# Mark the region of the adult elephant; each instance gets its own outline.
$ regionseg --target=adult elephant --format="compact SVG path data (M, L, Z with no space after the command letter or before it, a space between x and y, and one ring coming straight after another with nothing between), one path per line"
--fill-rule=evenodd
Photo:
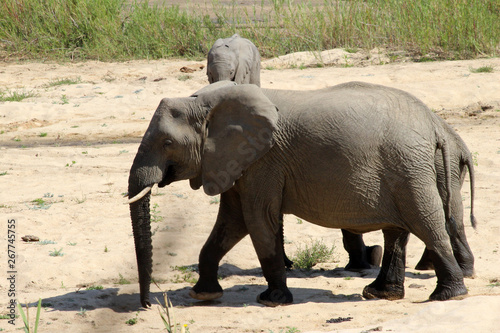
M256 46L249 40L241 37L235 33L232 37L223 39L218 39L209 51L207 59L207 74L209 83L226 80L235 82L239 84L254 84L260 87L260 55Z
M457 230L451 209L453 199L449 151L443 122L420 101L411 95L399 90L360 82L353 82L315 91L287 91L260 89L254 85L214 86L187 98L162 99L144 136L130 171L129 186L130 207L137 257L142 306L149 306L149 288L152 270L149 194L152 185L165 186L175 181L189 179L192 189L202 187L208 195L222 194L216 223L199 256L199 280L189 293L194 298L204 300L222 297L222 289L217 280L218 265L223 256L249 233L269 287L256 298L262 304L273 306L292 303L293 297L287 286L279 224L279 214L293 214L318 225L361 233L383 229L385 246L381 269L376 280L364 289L364 296L391 299L404 298L405 251L410 231L425 243L437 275L437 287L429 298L433 300L444 300L467 294L462 271L453 254L447 230ZM438 152L443 161L446 201L445 206L441 197L436 173L435 160Z

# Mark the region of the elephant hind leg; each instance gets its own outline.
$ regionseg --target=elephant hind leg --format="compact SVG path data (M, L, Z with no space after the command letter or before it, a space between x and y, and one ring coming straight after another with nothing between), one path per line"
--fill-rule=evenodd
M445 300L460 297L468 293L464 283L462 271L454 255L449 235L446 229L446 223L444 211L442 203L435 185L430 185L421 189L422 193L427 193L427 200L418 200L403 202L408 210L408 214L405 218L406 225L409 230L425 243L428 252L436 273L437 279L437 284L436 288L430 296L430 300Z
M363 240L363 236L360 234L355 234L343 229L342 230L344 248L349 255L349 261L344 270L353 271L359 271L372 268L372 266L378 267L381 263L382 257L382 247L378 245L370 246L366 246Z
M409 232L400 228L391 228L389 229L383 229L384 239L384 250L382 262L382 266L375 281L364 288L363 292L363 296L368 299L379 298L391 300L400 299L404 297L404 279L405 271L406 247L409 237Z
M467 241L463 221L463 206L460 193L460 188L459 188L453 192L452 205L452 215L454 222L449 230L450 240L452 247L454 256L458 263L463 273L464 277L474 277L474 257ZM420 260L414 269L421 270L434 270L434 267L429 250L426 248Z

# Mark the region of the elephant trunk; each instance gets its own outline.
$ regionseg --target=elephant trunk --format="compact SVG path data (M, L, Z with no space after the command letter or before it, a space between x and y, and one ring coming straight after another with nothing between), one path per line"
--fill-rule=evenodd
M151 305L149 298L151 277L152 273L152 239L150 223L150 193L148 193L140 199L134 202L129 205L132 223L138 271L140 290L140 298L142 306L146 308L150 307ZM129 179L129 198L134 197L142 189L132 180ZM131 179L133 178L132 173L131 174Z

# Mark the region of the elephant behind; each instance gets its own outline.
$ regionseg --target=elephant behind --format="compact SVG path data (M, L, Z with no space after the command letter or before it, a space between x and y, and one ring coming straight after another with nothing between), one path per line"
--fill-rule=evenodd
M260 87L260 71L261 65L259 52L256 46L249 40L241 37L236 33L231 37L217 40L209 51L207 59L207 74L209 83L226 80L230 81L234 81L239 84L245 84L247 83L254 84Z

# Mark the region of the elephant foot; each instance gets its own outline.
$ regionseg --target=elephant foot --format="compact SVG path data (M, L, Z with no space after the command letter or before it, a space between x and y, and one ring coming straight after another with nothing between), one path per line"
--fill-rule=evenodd
M420 260L415 267L416 270L434 270L434 266L430 258L426 256L423 256Z
M364 254L360 254L357 250L356 253L350 253L349 258L349 262L344 269L348 271L361 271L367 269L371 269L373 265L375 267L379 267L381 263L382 259L383 251L382 247L378 245L372 246L367 246ZM366 253L366 260L363 258Z
M435 270L435 268L430 258L426 258L422 257L415 267L416 270ZM474 278L475 274L473 266L473 264L467 264L460 264L459 265L464 277L470 278Z
M199 292L199 293L191 289L189 292L189 296L193 298L198 300L207 301L217 299L222 297L223 296L223 292Z
M461 281L451 285L446 286L438 284L434 292L430 295L429 299L433 301L458 300L465 298L468 293L467 289L462 281Z
M270 307L274 307L279 306L293 304L293 296L287 287L286 290L276 289L272 290L268 289L259 295L257 297L257 302Z
M369 264L376 267L379 267L381 263L383 254L383 250L381 246L379 245L376 245L372 246L368 246L366 249L367 256Z
M191 290L190 289L189 296L198 300L204 300L202 301L213 300L222 297L223 293L223 289L218 282L210 283L206 282L204 283L201 278Z
M416 270L434 270L434 264L433 266L432 262L419 262L415 267Z
M379 288L375 287L373 283L364 288L363 293L363 297L367 299L373 299L380 298L378 299L396 300L404 298L404 287L397 285L392 285L388 284L383 286L383 288Z

